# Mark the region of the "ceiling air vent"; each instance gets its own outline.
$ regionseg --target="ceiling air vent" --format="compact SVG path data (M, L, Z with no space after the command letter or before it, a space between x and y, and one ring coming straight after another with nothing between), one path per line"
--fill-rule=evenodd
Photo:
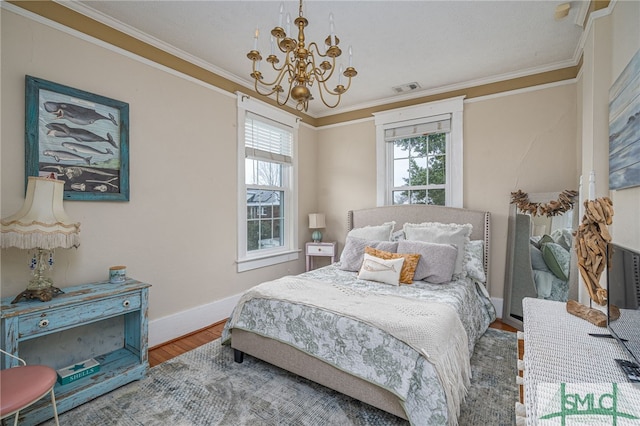
M393 87L394 92L397 93L403 93L419 89L420 87L419 83L415 82L410 82L412 83L407 83L402 85Z

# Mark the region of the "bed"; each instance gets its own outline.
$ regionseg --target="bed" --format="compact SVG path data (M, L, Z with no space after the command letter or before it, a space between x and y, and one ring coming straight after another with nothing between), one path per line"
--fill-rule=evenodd
M403 418L414 424L455 424L469 383L470 369L469 360L476 342L496 316L485 287L489 283L490 213L449 207L418 205L403 205L348 211L348 233L340 262L292 277L286 277L254 287L242 296L223 332L223 343L230 343L238 362L242 362L243 354L248 354ZM389 285L366 279L364 261L360 271L348 270L349 255L364 239L368 246L388 247L387 241L412 247L414 238L406 242L408 233L422 232L419 224L456 228L462 225L468 230L463 273L457 273L447 282L414 281L411 285ZM387 239L368 239L368 232L391 224L391 230ZM475 253L476 273L468 273L470 245L481 251ZM447 241L428 243L424 239L426 246L450 253ZM453 270L459 267L459 245L453 245ZM393 258L385 261L386 266L397 260Z

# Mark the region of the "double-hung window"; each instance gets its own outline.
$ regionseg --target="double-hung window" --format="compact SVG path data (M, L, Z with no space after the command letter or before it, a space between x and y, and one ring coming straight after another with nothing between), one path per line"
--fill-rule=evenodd
M297 136L297 120L288 114L243 95L238 96L238 127L239 131L238 158L238 183L240 190L238 205L239 213L238 272L298 259L296 224L297 204L295 189L296 173L295 148Z
M434 102L375 114L377 140L378 196L378 205L407 204L429 204L462 207L462 113L463 101L461 97L449 100Z

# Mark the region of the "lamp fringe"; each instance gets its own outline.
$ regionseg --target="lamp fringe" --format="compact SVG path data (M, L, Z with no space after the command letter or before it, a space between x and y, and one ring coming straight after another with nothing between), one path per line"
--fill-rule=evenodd
M66 233L59 232L53 233L29 232L25 233L13 230L12 231L2 232L1 247L4 248L16 247L20 249L25 249L40 248L48 250L58 248L69 248L74 247L76 248L80 245L79 236L76 228Z

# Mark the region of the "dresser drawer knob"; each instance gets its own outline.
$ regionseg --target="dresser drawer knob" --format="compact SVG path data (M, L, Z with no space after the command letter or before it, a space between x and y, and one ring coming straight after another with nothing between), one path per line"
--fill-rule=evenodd
M43 319L39 321L38 325L40 328L44 328L48 326L50 322L48 319Z
M123 301L122 305L124 306L122 307L128 308L130 305L131 304L129 300L125 300L126 301Z

